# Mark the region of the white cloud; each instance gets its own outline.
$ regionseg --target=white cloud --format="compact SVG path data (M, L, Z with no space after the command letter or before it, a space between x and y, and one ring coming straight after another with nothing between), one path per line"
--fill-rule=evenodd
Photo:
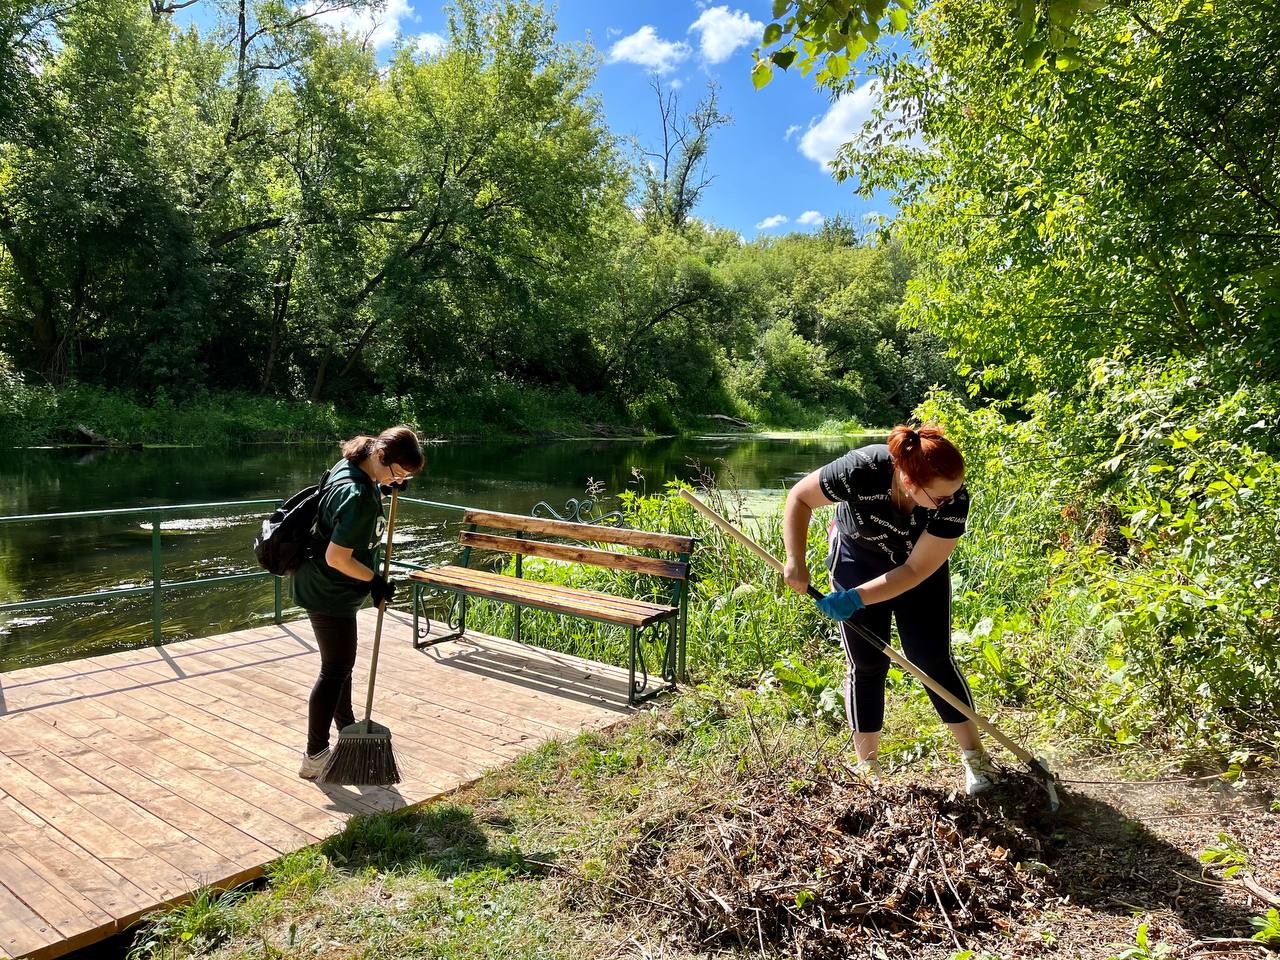
M437 55L444 49L446 42L443 36L433 33L424 33L417 36L414 41L414 49L419 53L429 58Z
M336 31L340 30L360 38L365 38L374 48L382 48L392 43L400 33L400 24L403 19L412 18L412 8L408 0L387 0L384 6L376 10L371 8L355 9L347 8L327 11L316 16L312 22ZM320 8L326 0L310 0L302 8L309 11Z
M606 30L606 37L610 38L621 35L622 31L620 28L612 27L607 27Z
M725 62L738 48L761 39L764 23L754 20L745 12L738 10L731 12L727 5L706 8L689 28L689 32L697 31L701 33L700 49L703 57L711 64Z
M787 129L784 135L784 142L789 141L793 135L801 130L801 126L798 124L791 124Z
M803 155L825 167L834 159L842 146L855 138L877 104L879 97L879 85L877 81L871 80L859 87L851 94L843 96L828 109L825 115L810 127L799 140L799 149Z
M811 226L821 225L825 219L823 215L819 211L813 210L808 210L797 217L795 222L800 225Z
M668 85L669 89L674 91L682 88L684 84L683 78L673 78Z
M655 73L662 74L671 72L690 55L692 49L687 43L662 40L651 25L645 25L635 32L615 42L609 51L607 59L609 63L626 62L647 67Z
M788 219L785 215L778 214L767 217L756 225L756 230L769 230L786 223Z
M878 211L872 210L864 214L861 219L865 225L878 226L880 222L884 217L884 214Z
M878 81L870 80L850 94L842 97L832 105L822 117L813 122L799 141L799 151L826 169L844 145L858 137L865 122L870 119L880 100L880 87ZM888 112L881 123L877 123L876 130L886 132L905 131L900 112L894 110ZM898 145L923 149L926 145L917 130L907 138L897 141Z

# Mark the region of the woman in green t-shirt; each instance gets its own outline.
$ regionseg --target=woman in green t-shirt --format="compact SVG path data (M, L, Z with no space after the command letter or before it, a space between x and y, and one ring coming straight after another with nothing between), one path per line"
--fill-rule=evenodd
M325 549L316 549L293 576L294 601L308 612L321 657L320 673L309 698L308 740L298 775L315 780L329 758L330 723L339 729L355 722L351 698L351 678L357 647L356 613L369 596L375 604L392 599L396 586L374 570L374 554L384 530L381 486L402 486L426 465L419 439L412 429L402 425L385 430L376 437L358 436L342 444L342 459L330 470L322 489L316 525Z

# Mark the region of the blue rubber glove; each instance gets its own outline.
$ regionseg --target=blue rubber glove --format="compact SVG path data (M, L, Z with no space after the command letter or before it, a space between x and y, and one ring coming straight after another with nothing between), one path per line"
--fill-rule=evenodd
M846 620L859 610L864 609L865 605L856 589L851 589L840 591L833 591L824 595L816 604L821 612L830 619L838 621Z

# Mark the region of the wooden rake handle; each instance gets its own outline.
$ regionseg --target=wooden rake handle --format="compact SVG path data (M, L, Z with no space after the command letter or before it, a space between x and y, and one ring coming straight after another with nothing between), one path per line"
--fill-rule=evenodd
M893 662L919 680L930 690L952 706L1022 761L1037 769L1042 766L1034 756L934 680L916 665L857 623L847 624L863 638L885 653ZM731 537L755 553L781 576L785 566L774 556L701 501L688 489L680 489L680 495L704 516ZM807 593L815 601L823 598L823 593L810 584Z
M372 653L364 719L367 723L371 717L381 636L386 606L385 600L378 604L378 611ZM393 535L396 517L398 491L393 487L388 515L386 547L383 558L383 577L385 581L389 576L393 543Z

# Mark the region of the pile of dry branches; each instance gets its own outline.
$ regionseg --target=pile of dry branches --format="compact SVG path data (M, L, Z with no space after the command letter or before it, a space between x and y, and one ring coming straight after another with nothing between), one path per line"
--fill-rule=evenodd
M928 941L960 944L959 936L1009 927L1009 915L1053 900L1054 873L1043 861L1052 857L1042 837L1053 825L1043 820L1044 793L1029 781L1008 783L996 799L975 799L920 785L872 785L842 766L815 773L799 766L752 779L736 800L718 804L691 817L673 818L630 847L630 868L619 895L653 912L660 925L693 945L781 951L804 958L842 958L874 941L888 947Z

